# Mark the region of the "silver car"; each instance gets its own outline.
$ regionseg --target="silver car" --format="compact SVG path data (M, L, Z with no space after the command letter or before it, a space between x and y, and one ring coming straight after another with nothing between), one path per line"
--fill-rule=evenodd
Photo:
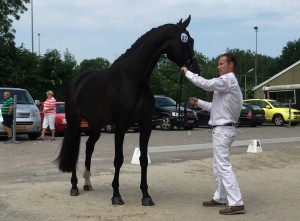
M8 88L0 87L0 108L4 102L3 95L5 91L9 91L11 96L12 97L17 96L16 122L16 134L28 134L29 139L35 139L39 136L41 129L41 120L39 110L36 106L40 103L38 100L34 101L28 91L24 89L18 88ZM1 109L0 110L0 135L6 135L6 132L2 124L3 120L1 112Z

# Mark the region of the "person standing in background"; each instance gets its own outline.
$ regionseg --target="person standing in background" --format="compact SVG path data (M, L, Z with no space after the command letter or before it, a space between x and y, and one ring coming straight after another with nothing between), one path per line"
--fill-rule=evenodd
M2 118L3 116L3 121L2 123L6 131L8 136L8 140L5 142L11 142L12 140L12 129L13 119L14 103L14 99L10 96L10 92L6 91L5 90L3 97L4 95L4 100L5 100L1 108Z
M50 140L53 141L55 140L55 126L56 108L56 99L52 96L54 95L53 91L50 90L46 92L47 98L42 107L42 108L41 112L44 113L44 118L42 128L42 132L40 137L39 138L40 140L44 140L45 133L48 126L49 126L51 132L51 136Z

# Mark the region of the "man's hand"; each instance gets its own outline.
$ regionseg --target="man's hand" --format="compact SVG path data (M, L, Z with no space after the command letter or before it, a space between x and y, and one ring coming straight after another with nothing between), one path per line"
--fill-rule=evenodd
M181 72L185 74L188 70L188 68L184 66L182 67L181 68Z
M195 105L198 101L198 98L194 97L189 97L189 102L191 105Z

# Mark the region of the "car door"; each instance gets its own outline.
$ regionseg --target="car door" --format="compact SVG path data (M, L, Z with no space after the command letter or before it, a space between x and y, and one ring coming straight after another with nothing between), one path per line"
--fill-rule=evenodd
M267 102L262 100L258 100L260 101L257 101L257 105L262 108L265 112L265 117L266 121L272 121L273 116L274 112L273 114L272 106Z

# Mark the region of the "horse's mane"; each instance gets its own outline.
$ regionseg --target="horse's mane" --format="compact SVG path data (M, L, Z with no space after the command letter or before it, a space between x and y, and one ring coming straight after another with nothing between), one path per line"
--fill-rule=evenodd
M164 24L166 25L162 25L155 28L153 28L147 32L139 38L136 41L129 49L127 49L125 53L124 53L118 58L113 62L113 64L118 62L122 59L128 55L133 51L140 46L141 42L142 42L150 36L155 30L160 29L166 26L173 25L171 24Z

